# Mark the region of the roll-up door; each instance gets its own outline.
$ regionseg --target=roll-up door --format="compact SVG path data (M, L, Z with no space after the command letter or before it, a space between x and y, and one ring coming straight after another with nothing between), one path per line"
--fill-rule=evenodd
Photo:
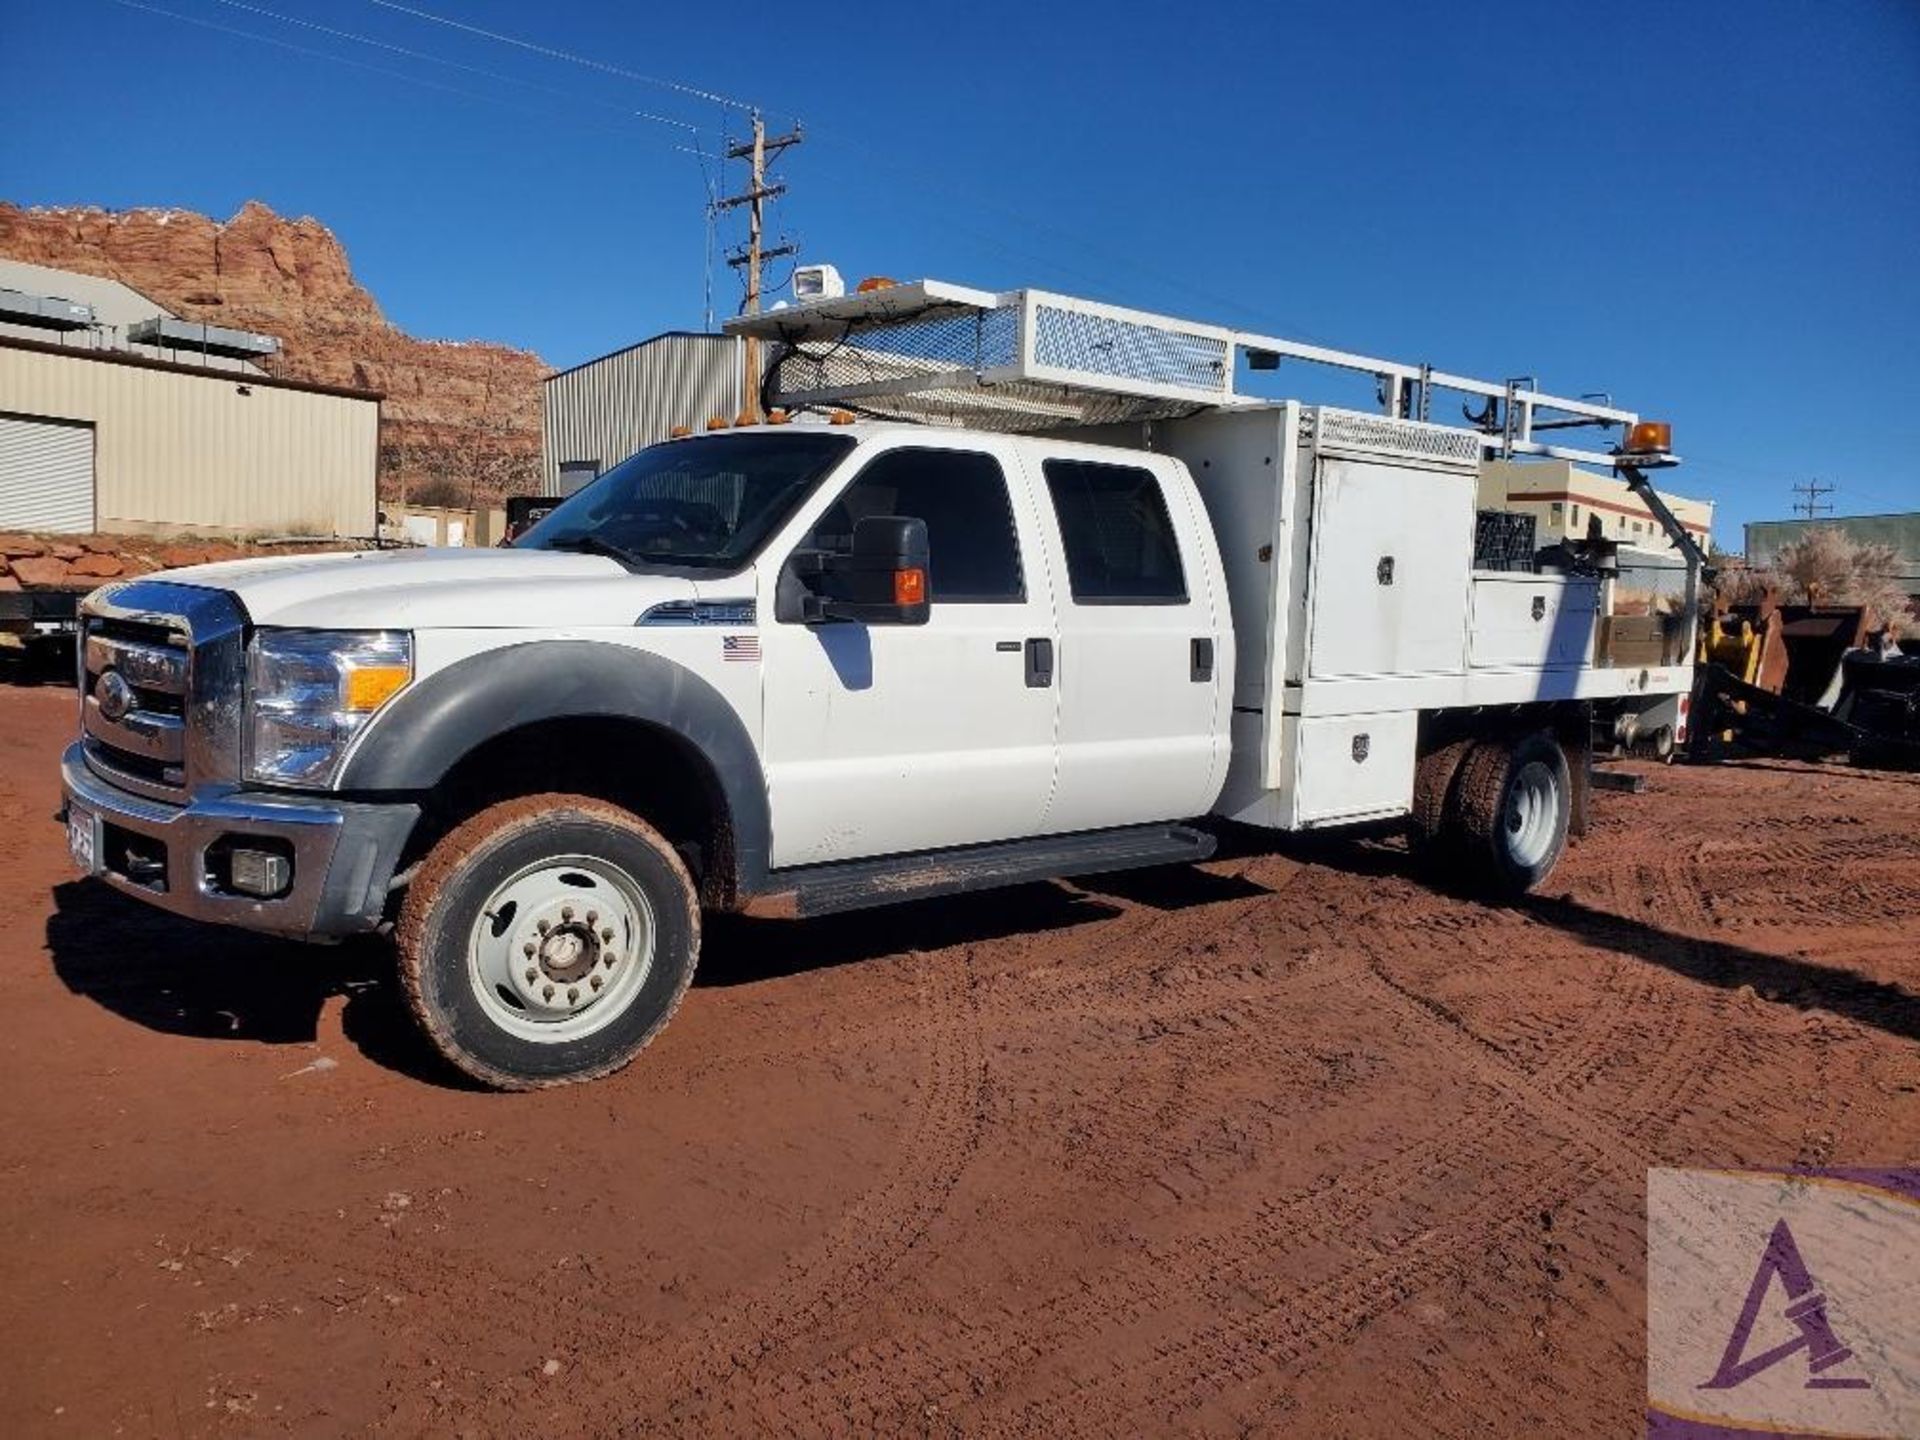
M0 530L45 532L86 533L94 529L94 427L89 424L0 416Z

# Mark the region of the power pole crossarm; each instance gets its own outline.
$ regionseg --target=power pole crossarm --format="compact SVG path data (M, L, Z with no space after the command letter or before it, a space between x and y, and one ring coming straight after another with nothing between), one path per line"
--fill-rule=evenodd
M1835 493L1838 487L1815 479L1803 484L1797 484L1792 487L1794 493L1806 497L1795 502L1792 509L1811 521L1822 514L1832 514L1834 507L1831 503L1821 503L1821 496Z
M717 209L726 210L745 204L756 203L779 197L785 193L787 187L783 184L775 184L721 199L715 203Z

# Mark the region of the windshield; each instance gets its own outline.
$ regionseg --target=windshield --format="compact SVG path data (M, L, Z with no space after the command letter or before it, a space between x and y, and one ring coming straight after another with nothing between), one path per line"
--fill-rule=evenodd
M854 447L852 436L790 429L704 436L651 446L621 463L571 497L513 543L518 548L586 550L610 555L629 564L731 571L743 567L828 470Z

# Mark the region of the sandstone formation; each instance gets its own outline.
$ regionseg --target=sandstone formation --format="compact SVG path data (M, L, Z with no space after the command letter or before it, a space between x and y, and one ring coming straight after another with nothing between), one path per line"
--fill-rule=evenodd
M118 280L185 318L275 335L283 346L268 368L288 378L383 391L380 496L438 504L498 504L503 495L537 492L540 437L540 382L548 367L532 352L492 343L435 341L412 338L386 320L373 297L354 279L344 247L325 226L310 218L290 220L251 200L226 222L179 210L136 209L117 213L91 208L24 208L0 202L0 256Z

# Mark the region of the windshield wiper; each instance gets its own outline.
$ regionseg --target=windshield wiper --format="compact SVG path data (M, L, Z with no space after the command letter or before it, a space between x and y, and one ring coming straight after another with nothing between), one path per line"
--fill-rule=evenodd
M649 563L648 558L628 550L592 533L583 533L547 541L542 548L553 550L566 550L603 555L630 566L643 566Z

